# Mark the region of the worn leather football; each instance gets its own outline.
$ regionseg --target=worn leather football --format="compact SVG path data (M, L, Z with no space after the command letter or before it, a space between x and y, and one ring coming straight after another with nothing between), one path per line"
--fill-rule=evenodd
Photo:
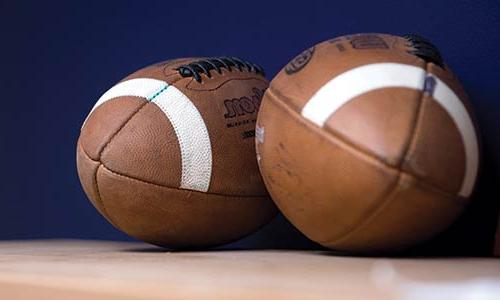
M77 167L83 188L97 210L113 225L133 237L158 245L175 248L213 246L238 239L254 231L272 218L277 210L266 191L257 166L254 143L254 131L257 113L263 93L269 85L260 66L231 57L187 58L154 64L129 75L105 93L98 101L85 121L77 144Z
M401 37L382 34L356 34L328 40L306 50L291 61L272 81L264 97L258 119L256 135L259 164L265 182L274 201L287 218L309 238L331 249L358 252L396 251L426 240L443 230L452 223L467 205L475 184L480 158L477 128L465 93L458 80L444 63L436 47L423 38L413 35Z

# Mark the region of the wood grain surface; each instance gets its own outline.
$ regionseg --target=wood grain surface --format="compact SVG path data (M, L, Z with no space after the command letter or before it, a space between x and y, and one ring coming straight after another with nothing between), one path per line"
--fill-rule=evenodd
M170 299L415 299L415 291L424 291L429 285L433 288L451 287L455 289L479 282L493 289L500 287L500 259L483 258L368 258L337 256L325 251L261 250L228 250L185 252L171 252L141 243L65 240L39 240L35 241L0 241L0 299Z

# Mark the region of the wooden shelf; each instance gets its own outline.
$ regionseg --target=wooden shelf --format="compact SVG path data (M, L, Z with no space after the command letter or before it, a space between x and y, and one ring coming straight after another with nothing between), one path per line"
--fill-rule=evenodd
M452 287L456 290L479 282L491 289L500 288L500 259L478 258L399 258L395 259L334 256L331 252L315 251L253 250L230 250L187 252L170 252L141 243L65 240L38 240L34 241L0 241L0 299L222 299L412 299L411 295L426 288Z

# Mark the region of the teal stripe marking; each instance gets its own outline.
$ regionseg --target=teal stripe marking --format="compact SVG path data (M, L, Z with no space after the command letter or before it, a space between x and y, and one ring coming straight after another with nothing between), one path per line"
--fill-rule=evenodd
M148 101L152 101L154 99L169 87L168 83L167 85L166 85L160 90L151 96L147 98Z

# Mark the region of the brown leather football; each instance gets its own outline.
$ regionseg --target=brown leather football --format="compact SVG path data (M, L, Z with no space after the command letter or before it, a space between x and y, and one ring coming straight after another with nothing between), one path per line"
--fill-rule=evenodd
M133 237L155 244L172 248L209 246L221 244L240 238L254 231L273 217L277 211L266 191L259 172L255 156L254 131L257 113L263 93L269 85L260 66L232 57L188 58L159 63L140 70L125 78L101 96L84 123L77 146L77 163L80 180L87 195L98 210L110 223Z
M332 249L359 252L399 250L428 239L449 226L463 210L474 188L480 159L478 132L466 95L458 80L444 63L436 47L426 40L415 35L401 37L382 34L356 34L328 40L306 50L290 62L272 81L264 96L256 130L258 159L262 175L272 197L285 216L300 230L314 241Z

